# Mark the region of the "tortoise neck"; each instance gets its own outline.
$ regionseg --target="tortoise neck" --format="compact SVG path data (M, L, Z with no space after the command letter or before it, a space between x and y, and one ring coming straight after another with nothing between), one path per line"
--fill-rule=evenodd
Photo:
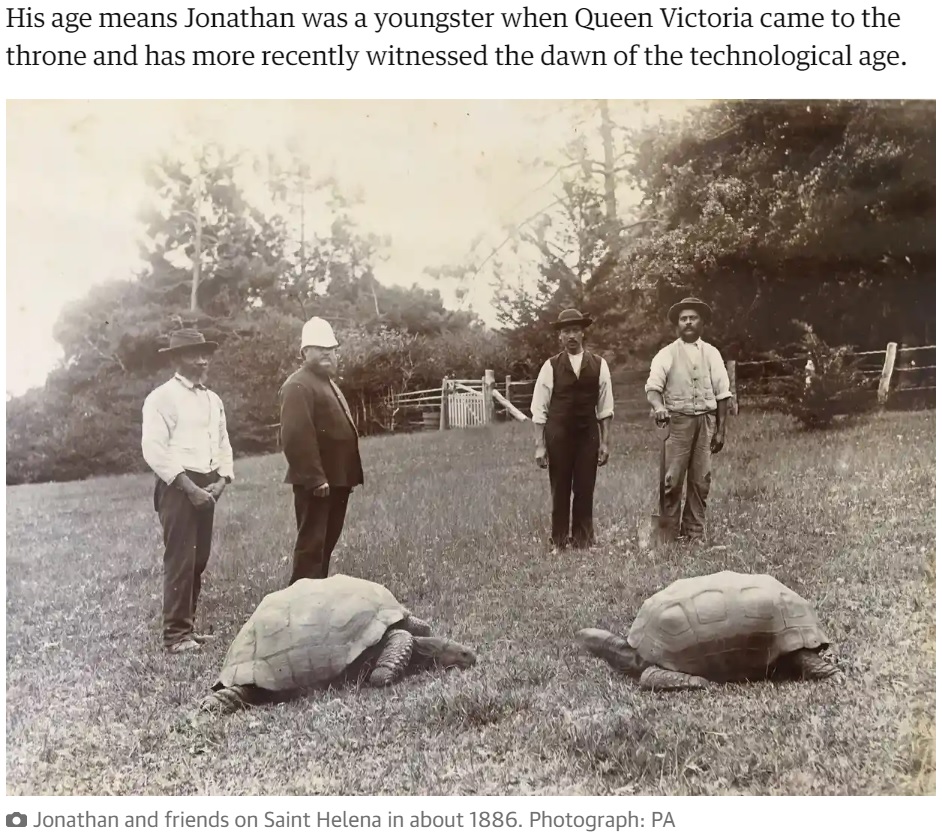
M440 650L440 643L435 639L428 637L413 637L413 652L418 655L432 657Z
M630 646L624 638L613 635L609 635L603 642L597 653L615 669L625 675L637 678L641 676L642 672L650 665L637 650Z
M419 637L413 636L413 651L411 659L411 667L417 669L425 669L436 665L438 660L443 652L443 642L440 638L426 637Z
M633 648L628 647L623 650L620 656L620 661L623 673L636 678L640 677L644 670L650 666L650 662L646 660Z

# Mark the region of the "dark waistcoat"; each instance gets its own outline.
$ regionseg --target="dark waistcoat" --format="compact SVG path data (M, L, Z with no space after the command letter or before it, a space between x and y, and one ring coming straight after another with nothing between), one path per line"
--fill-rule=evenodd
M584 352L580 374L577 378L565 350L552 358L551 363L553 370L553 390L548 411L547 425L562 429L581 429L595 426L597 421L596 413L600 384L601 358L587 351Z

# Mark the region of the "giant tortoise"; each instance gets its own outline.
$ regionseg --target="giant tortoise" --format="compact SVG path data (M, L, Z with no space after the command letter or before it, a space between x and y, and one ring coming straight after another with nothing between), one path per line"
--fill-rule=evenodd
M435 666L468 668L476 663L473 650L450 640L431 636L431 626L411 614L385 586L366 580L339 574L323 579L303 579L265 597L232 642L212 692L199 704L202 711L232 712L248 704L267 703L296 695L304 690L330 684L346 675L348 670L369 671L369 684L378 687L391 685L409 668L418 669Z
M625 639L600 629L582 629L576 635L582 646L620 672L638 679L641 688L662 690L706 688L710 682L759 680L782 676L798 679L822 680L840 673L838 668L819 654L830 645L811 603L769 575L726 572L678 580L645 600Z

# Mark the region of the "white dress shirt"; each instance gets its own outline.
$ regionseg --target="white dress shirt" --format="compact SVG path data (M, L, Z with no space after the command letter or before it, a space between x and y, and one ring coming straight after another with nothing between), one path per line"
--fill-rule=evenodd
M145 400L142 411L142 454L148 465L160 479L169 484L185 469L204 474L217 470L220 476L234 480L233 454L228 436L225 413L222 402L217 394L177 374L168 381L151 392Z
M535 385L531 403L532 423L537 424L546 424L554 383L554 376L551 359L545 362L540 371ZM599 421L614 415L614 405L610 371L605 359L600 357L599 391L596 409L596 416ZM567 355L577 379L580 375L584 351Z

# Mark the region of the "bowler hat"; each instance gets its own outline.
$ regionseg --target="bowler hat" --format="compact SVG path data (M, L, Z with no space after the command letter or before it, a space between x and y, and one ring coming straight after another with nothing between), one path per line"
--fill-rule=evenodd
M681 311L685 309L695 309L705 321L712 316L712 310L705 302L695 297L688 297L673 305L669 310L668 318L672 323L676 325Z
M553 328L558 330L570 326L577 326L586 327L590 325L595 321L591 317L585 316L577 309L565 309L559 315L556 321L552 324Z
M181 329L172 333L170 337L170 346L159 349L159 353L165 354L183 352L196 348L209 350L211 352L215 351L218 345L215 341L206 341L203 334L194 329Z

